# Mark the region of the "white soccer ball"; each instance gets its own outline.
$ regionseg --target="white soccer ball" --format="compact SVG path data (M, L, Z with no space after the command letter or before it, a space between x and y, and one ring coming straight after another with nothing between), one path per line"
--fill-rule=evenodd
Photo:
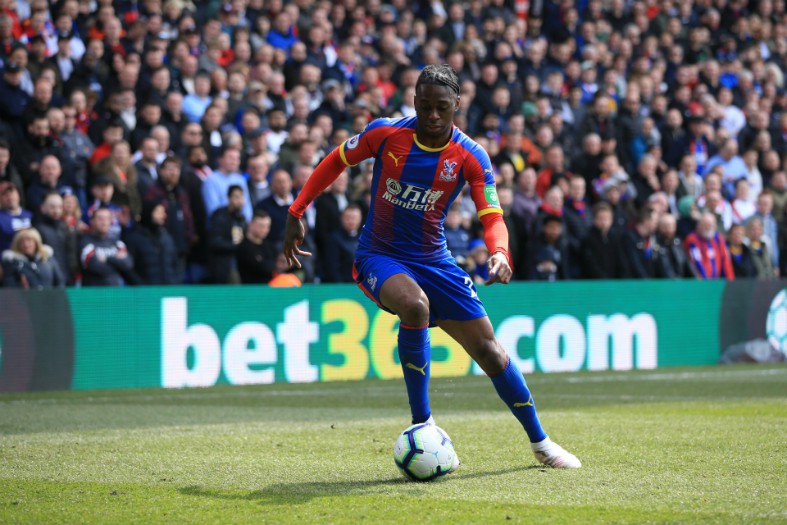
M766 332L768 340L773 347L787 355L787 289L782 289L774 298L770 305L766 322Z
M420 423L411 426L404 430L398 438L394 446L394 459L397 466L406 477L418 481L428 481L447 474L452 468L456 454L451 439L445 431L433 424Z

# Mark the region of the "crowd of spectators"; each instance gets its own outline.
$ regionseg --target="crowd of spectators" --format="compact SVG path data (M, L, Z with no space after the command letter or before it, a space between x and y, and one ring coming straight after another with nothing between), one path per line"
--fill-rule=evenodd
M466 0L462 1L298 0L0 0L0 239L4 285L26 287L200 283L267 283L284 286L306 282L348 282L359 231L371 199L372 160L348 169L306 212L307 250L315 253L297 272L287 267L280 248L287 209L319 160L377 117L412 116L415 80L424 64L448 63L460 74L461 104L455 123L487 150L495 167L500 202L510 231L510 248L516 279L773 277L787 274L787 85L787 18L784 0ZM472 200L463 193L448 213L445 226L449 250L477 281L484 279L486 254Z

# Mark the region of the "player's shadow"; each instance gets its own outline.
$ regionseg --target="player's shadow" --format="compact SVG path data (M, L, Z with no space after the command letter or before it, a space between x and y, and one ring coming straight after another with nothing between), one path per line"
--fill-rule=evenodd
M290 505L307 503L315 498L327 496L344 495L369 495L377 493L374 489L378 487L400 487L406 490L410 488L415 491L425 485L415 482L409 481L402 477L393 477L385 479L353 481L283 483L272 484L264 489L247 492L222 490L193 485L179 488L178 492L184 495L223 500L259 501L263 505ZM431 483L449 483L454 479L458 481L465 479L474 479L501 475L529 470L525 467L521 467L495 471L474 472L454 477L441 478ZM413 495L422 494L420 490Z

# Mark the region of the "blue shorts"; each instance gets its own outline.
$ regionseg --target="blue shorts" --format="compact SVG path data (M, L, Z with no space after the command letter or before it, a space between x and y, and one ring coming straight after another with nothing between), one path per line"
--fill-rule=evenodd
M405 274L414 280L421 288L429 300L430 310L430 325L435 326L438 320L456 320L460 321L476 319L487 315L483 305L477 294L472 278L458 266L453 258L447 258L427 264L411 261L404 261L387 256L371 254L357 258L354 264L353 273L356 283L380 308L393 313L382 305L380 298L380 291L384 282L395 274Z

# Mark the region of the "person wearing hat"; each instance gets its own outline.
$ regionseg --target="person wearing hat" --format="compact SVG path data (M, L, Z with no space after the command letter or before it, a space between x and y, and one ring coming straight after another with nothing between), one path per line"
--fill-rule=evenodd
M5 63L2 72L2 80L0 80L0 119L6 122L13 122L20 118L30 101L30 95L23 90L21 86L22 80L22 69L18 63L9 61Z

